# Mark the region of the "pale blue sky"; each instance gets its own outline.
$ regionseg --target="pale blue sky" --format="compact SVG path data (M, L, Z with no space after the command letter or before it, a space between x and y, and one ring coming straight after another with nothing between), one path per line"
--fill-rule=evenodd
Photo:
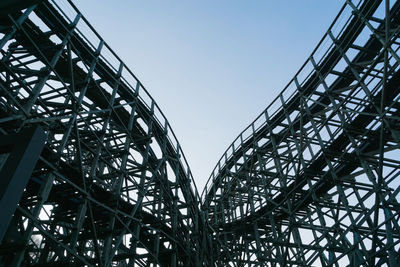
M75 3L92 25L141 81L157 102L169 121L184 151L200 193L213 168L225 150L234 139L278 94L290 80L308 57L343 5L343 1L327 0L275 0L152 0L132 1L80 0Z

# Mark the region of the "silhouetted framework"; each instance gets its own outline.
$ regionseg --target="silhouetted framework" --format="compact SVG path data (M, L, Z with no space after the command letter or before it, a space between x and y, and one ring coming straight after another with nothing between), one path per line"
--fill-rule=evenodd
M27 128L39 126L47 133L47 142L40 157L35 159L37 163L26 187L19 202L0 247L0 266L82 266L86 265L107 266L198 266L208 257L204 253L206 247L199 242L204 226L200 222L199 205L200 199L192 181L192 176L180 147L167 121L155 102L132 73L114 53L70 1L46 1L29 8L1 17L0 22L0 141Z
M219 266L398 266L400 262L400 142L400 59L399 55L400 36L400 1L349 1L345 4L317 47L297 74L273 102L229 147L214 170L202 197L204 210L212 233L213 261Z
M28 0L36 5L26 8L27 2L16 0L3 3L9 11L0 10L0 214L7 218L0 218L0 265L9 266L388 266L398 266L400 259L400 22L400 1L347 0L329 29L306 62L287 86L258 118L241 133L223 155L214 170L200 199L182 150L164 115L139 81L95 31L70 0Z

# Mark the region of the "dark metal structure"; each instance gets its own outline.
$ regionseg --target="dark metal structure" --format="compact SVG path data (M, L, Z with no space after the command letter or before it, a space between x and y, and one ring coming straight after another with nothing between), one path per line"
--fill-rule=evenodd
M400 262L400 146L400 100L400 53L400 1L347 1L312 54L288 85L262 114L238 136L219 161L202 196L202 205L213 233L213 262L220 266L398 266Z
M7 266L388 266L398 266L400 259L400 142L400 1L347 0L331 26L304 65L271 105L232 143L216 166L200 199L182 150L165 117L144 87L97 33L70 0L35 1L32 7L21 1L5 1L8 12L0 12L0 187L0 239L0 265Z
M107 45L70 1L46 1L0 18L0 131L2 140L31 127L39 126L47 133L47 142L24 190L25 185L15 181L20 188L9 188L8 192L22 195L12 219L0 247L0 265L5 266L81 266L85 265L108 266L147 266L151 264L165 266L199 266L206 257L200 237L204 227L200 222L199 204L200 200L183 153L167 121L155 102L132 73ZM1 210L11 203L6 199L2 199Z

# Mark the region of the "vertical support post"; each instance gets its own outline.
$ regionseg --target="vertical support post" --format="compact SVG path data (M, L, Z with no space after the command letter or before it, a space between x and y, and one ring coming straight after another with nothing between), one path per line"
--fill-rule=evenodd
M42 150L45 144L47 137L45 133L41 127L37 126L37 127L23 130L22 132L18 134L8 135L0 137L0 149L2 153L10 153L0 172L0 242L2 241L12 217L16 209L18 203L23 193Z

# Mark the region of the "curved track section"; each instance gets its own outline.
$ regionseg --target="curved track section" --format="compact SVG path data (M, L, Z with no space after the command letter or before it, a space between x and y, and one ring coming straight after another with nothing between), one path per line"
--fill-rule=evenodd
M198 204L200 200L182 150L164 115L139 81L103 40L70 1L50 1L0 18L0 135L14 134L38 124L47 132L47 142L20 201L0 248L0 265L47 266L84 266L197 266L202 262L206 262L205 247L201 242L203 227L200 218Z
M275 100L250 126L243 131L227 150L215 168L202 195L202 208L212 231L213 261L219 266L343 266L397 266L400 261L400 148L400 52L400 0L385 6L385 1L349 1L345 4L317 47L297 74Z

